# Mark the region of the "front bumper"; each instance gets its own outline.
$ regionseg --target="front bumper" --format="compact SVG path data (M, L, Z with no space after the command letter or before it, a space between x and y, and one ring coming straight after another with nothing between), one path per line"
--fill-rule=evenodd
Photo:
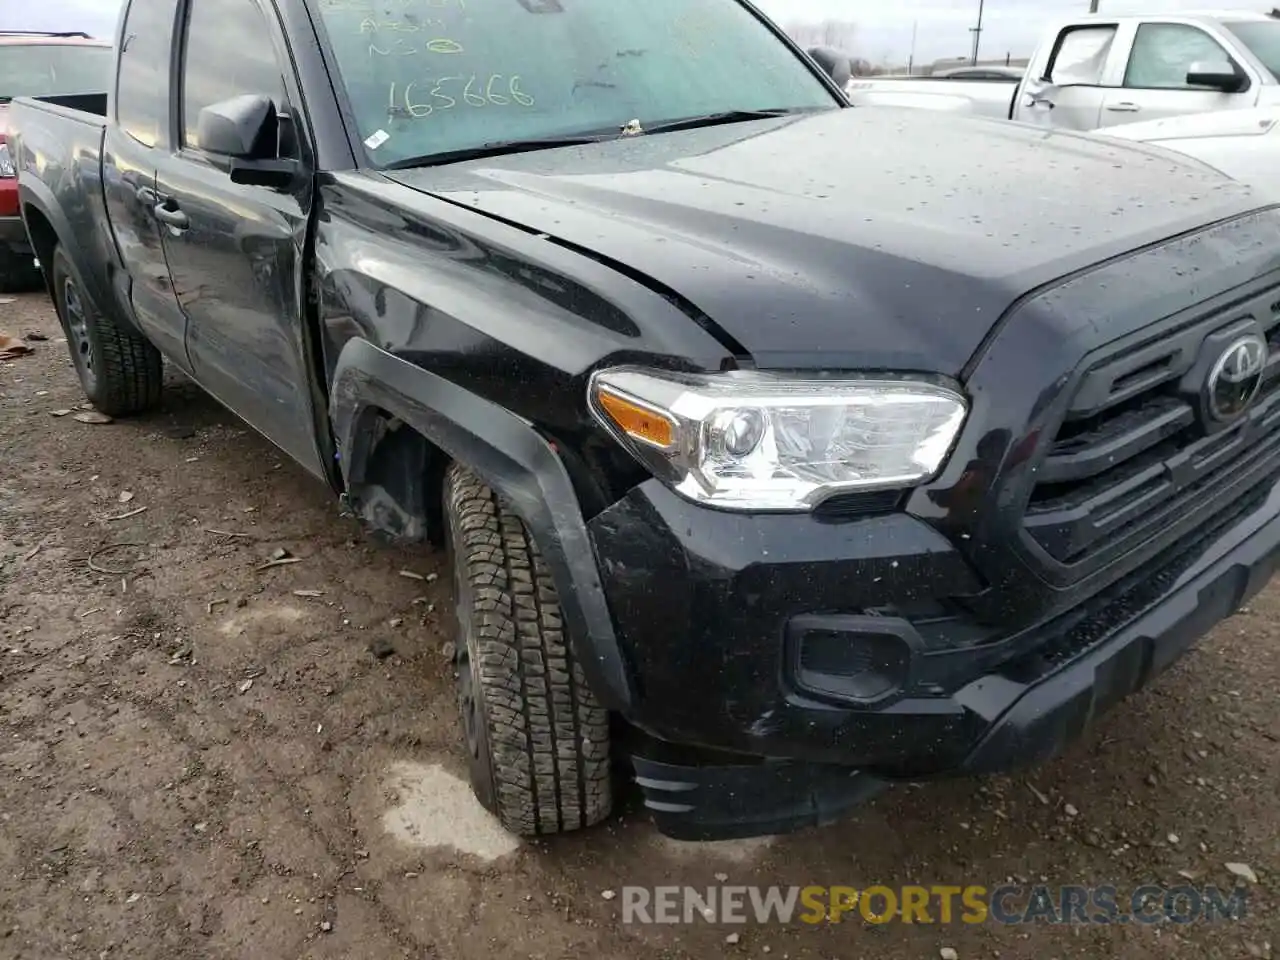
M988 633L959 617L939 617L923 598L961 595L980 586L966 562L930 526L902 513L848 523L824 524L809 517L741 517L692 506L655 483L646 484L590 524L622 650L637 693L626 718L642 732L633 753L636 775L660 828L672 836L703 839L770 833L831 821L889 780L1000 771L1050 758L1108 708L1138 689L1266 584L1280 558L1280 486L1270 481L1175 551L1174 557L1110 589L1086 606L1007 637ZM873 637L862 655L823 664L824 650L808 658L796 648L796 623L806 630L831 628L845 649Z
M1014 304L961 375L971 405L967 424L941 475L895 503L849 505L843 516L739 515L692 506L654 481L638 487L589 523L617 648L633 693L620 711L644 736L634 750L637 776L663 829L682 835L724 836L823 821L882 781L1004 770L1051 756L1107 708L1148 681L1272 576L1280 538L1280 212L1269 210L1221 223L1080 273ZM1222 427L1205 421L1201 392L1226 340L1247 328L1270 343L1262 386L1247 415Z

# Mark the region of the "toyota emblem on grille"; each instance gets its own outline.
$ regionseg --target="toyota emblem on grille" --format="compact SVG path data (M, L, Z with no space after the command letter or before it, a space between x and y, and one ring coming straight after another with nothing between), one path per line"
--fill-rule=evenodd
M1249 333L1234 340L1217 359L1209 375L1206 387L1209 414L1218 422L1230 422L1244 413L1260 388L1268 356L1268 342L1258 333Z

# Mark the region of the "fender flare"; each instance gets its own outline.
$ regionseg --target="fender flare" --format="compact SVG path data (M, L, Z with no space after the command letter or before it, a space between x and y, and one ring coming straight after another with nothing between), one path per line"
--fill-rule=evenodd
M48 221L56 236L58 245L64 248L73 264L86 263L83 246L48 186L40 180L19 179L19 209L29 240L32 234L27 219L28 205L36 210ZM89 294L100 309L115 303L111 290L103 288L98 275L81 276L80 282L87 285ZM50 264L43 264L45 270L49 269Z
M348 488L362 477L370 452L367 431L363 429L368 411L380 408L416 430L449 457L471 469L509 504L530 530L551 571L574 651L593 691L606 707L622 713L632 704L632 690L597 566L596 555L567 470L549 443L528 422L499 406L358 337L345 344L336 363L331 392L331 417L344 481Z

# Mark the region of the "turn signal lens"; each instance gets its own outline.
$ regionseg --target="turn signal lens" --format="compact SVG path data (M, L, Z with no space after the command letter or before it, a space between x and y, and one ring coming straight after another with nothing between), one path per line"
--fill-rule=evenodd
M675 425L673 421L661 413L606 389L600 389L597 394L600 407L623 433L632 438L664 450L672 447L675 437Z

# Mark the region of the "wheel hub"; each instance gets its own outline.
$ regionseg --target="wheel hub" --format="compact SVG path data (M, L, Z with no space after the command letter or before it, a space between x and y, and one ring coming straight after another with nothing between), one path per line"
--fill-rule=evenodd
M481 746L479 732L479 726L482 721L479 712L479 706L472 669L470 653L466 645L466 637L459 636L460 643L455 658L455 669L457 673L457 693L461 718L469 754L474 758L479 758Z
M91 385L96 378L94 351L88 328L89 323L83 302L74 281L69 278L64 281L63 292L63 303L66 323L73 355L77 365L82 371L87 386Z

